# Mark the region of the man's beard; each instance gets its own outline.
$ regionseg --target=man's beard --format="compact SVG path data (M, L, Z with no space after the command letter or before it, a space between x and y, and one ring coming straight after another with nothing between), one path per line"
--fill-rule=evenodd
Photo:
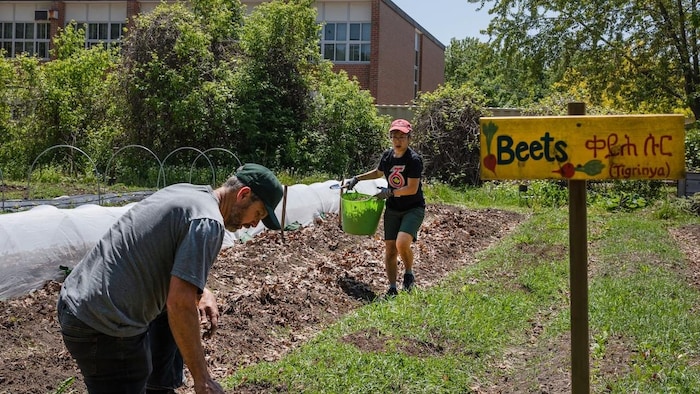
M244 202L238 203L237 202L234 208L229 214L225 221L225 226L227 230L231 231L235 231L243 227L243 221L242 216L246 213L247 209L251 206L253 202L249 199Z

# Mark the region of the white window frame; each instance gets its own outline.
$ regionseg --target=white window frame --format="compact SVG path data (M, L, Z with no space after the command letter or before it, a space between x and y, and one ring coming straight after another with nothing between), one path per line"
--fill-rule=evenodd
M370 63L371 37L371 22L329 21L323 24L321 31L321 37L320 44L322 57L327 60L330 60L336 63Z
M31 56L36 56L42 59L49 59L49 45L51 40L50 33L50 22L24 21L0 21L0 47L6 50L4 54L7 57L15 57L20 54L25 53Z
M102 45L108 48L118 46L120 45L124 34L124 29L127 25L126 22L98 21L94 21L90 22L76 22L76 29L85 29L85 47L90 48L97 45ZM116 38L113 29L117 29L118 35Z

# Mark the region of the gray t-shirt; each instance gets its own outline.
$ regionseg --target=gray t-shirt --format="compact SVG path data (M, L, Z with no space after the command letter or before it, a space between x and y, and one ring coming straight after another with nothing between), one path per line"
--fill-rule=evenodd
M218 201L211 187L186 184L176 184L162 189L137 204L120 217L89 253L77 264L63 284L60 295L75 316L94 329L110 336L123 337L135 336L146 331L149 324L165 307L171 275L193 284L203 291L210 269L220 250L225 232L223 218L219 210Z

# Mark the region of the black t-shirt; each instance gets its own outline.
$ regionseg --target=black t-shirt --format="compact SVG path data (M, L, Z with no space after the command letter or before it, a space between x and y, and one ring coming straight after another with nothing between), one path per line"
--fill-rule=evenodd
M423 166L422 157L409 147L402 157L395 157L393 149L389 149L383 153L379 164L378 169L383 172L388 182L389 187L393 190L404 187L408 184L408 178L419 178L419 183L418 190L416 194L408 196L392 197L388 198L386 204L387 208L402 211L417 207L425 207L425 201L420 180L423 170Z

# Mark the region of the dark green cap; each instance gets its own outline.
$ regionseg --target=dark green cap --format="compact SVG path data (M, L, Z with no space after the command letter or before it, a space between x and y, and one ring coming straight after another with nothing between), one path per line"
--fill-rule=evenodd
M259 197L263 202L267 211L268 215L262 222L268 228L274 230L278 230L282 228L275 214L275 209L283 197L283 188L281 184L274 174L267 168L261 165L252 163L247 163L237 169L236 176L242 183L251 188L255 195Z

